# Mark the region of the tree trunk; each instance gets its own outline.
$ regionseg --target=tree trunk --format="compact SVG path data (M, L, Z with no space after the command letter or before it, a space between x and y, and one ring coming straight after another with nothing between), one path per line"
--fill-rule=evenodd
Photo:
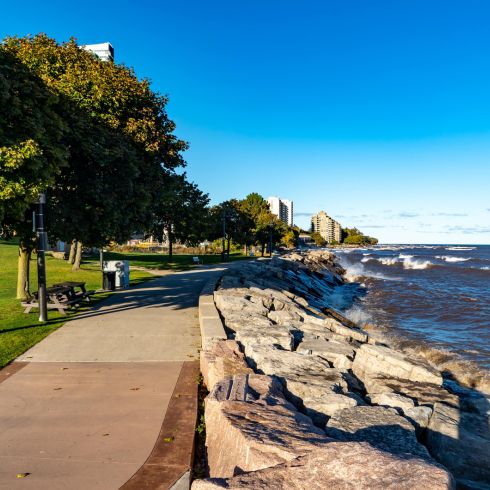
M73 264L72 271L76 271L80 270L81 261L82 255L82 249L83 245L81 241L77 241L76 244L76 250L75 259Z
M227 237L227 257L229 260L230 252L230 247L231 237Z
M263 240L261 243L261 255L263 258L265 251L265 243Z
M22 300L26 300L30 298L29 289L29 272L30 258L32 250L20 242L19 246L18 265L17 291L16 298Z
M74 264L75 260L75 257L77 242L76 240L72 240L70 247L69 256L69 260L68 258L69 263Z
M173 252L173 239L171 229L171 227L169 227L168 232L169 250L169 260L173 259L172 258Z

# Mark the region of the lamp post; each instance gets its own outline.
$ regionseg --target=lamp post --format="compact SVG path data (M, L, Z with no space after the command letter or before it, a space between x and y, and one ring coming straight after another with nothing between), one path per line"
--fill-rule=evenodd
M37 261L38 283L39 321L45 322L48 320L47 311L46 275L45 255L45 251L47 244L47 235L44 229L44 206L46 202L46 195L42 192L39 196L38 207L36 219L37 249Z
M227 215L225 207L223 205L222 212L222 261L226 260L225 259L226 249L226 243L225 245L226 237L226 221Z
M272 249L273 245L272 234L274 222L271 218L270 227L270 234L269 239L270 237L269 250L269 256L272 257Z

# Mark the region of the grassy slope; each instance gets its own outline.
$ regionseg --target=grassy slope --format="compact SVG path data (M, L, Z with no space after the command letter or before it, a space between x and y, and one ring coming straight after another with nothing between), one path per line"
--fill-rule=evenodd
M160 269L158 270L170 269L179 271L188 269L193 267L192 255L181 255L174 254L170 262L168 255L153 253L145 253L141 252L129 253L105 252L104 257L105 260L129 260L131 266L143 267L151 269ZM203 264L213 264L221 262L221 255L199 255ZM245 256L241 252L230 253L230 261L249 259L251 257Z
M55 310L48 310L49 321L45 323L38 322L38 310L34 310L28 314L24 314L19 301L15 299L17 272L17 243L0 241L0 367L4 366L77 314L75 311L68 312L67 316L63 316ZM98 261L83 261L81 271L71 272L71 265L64 261L47 256L46 260L47 264L47 282L48 286L54 283L71 280L86 282L87 289L99 289L101 285L101 276ZM144 271L131 271L131 284L135 285L154 276ZM35 259L31 263L31 290L37 290L37 276ZM97 295L93 300L98 301L107 297L111 293L103 293Z

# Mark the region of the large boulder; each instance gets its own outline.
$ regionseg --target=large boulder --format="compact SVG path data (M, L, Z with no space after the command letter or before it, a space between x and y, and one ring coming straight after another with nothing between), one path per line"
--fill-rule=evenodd
M300 371L313 374L321 372L331 368L327 361L323 360L316 356L304 355L294 352L278 349L271 346L266 346L256 343L247 345L245 349L245 354L249 363L258 370L265 374L281 376L290 372L292 373Z
M418 359L410 358L401 353L387 347L377 345L363 344L358 350L352 368L354 374L363 380L382 375L419 382L432 383L440 386L442 383L442 377L440 372Z
M219 381L205 400L206 443L210 477L229 477L244 471L252 471L290 461L313 450L328 441L323 431L313 425L311 419L297 411L293 405L284 398L281 384L272 377L254 374L240 375Z
M249 314L253 313L264 316L268 315L268 309L262 305L252 302L248 299L240 295L235 295L229 290L222 290L215 291L214 296L215 302L218 309L223 312L240 312L244 310Z
M232 377L238 374L249 374L253 373L252 369L247 366L244 355L241 351L239 346L236 341L230 340L217 342L211 350L202 350L200 356L200 369L203 376L204 382L210 392L217 382L227 377Z
M468 488L490 488L490 431L487 417L476 411L462 411L458 408L441 403L435 403L433 413L427 428L427 446L431 454L454 474L457 480L466 480L476 482L481 485L486 483L487 487L475 485L465 482Z
M306 337L298 346L296 350L298 353L314 355L320 356L330 362L335 367L346 369L351 369L355 353L355 348L350 344L346 342L330 341L321 338L315 339L311 339L311 337Z
M364 378L364 382L365 388L369 395L377 395L391 393L395 393L416 400L419 405L432 406L437 402L442 402L449 405L458 407L459 403L459 397L447 391L444 387L431 383L419 382L387 376L379 375L381 376L369 376Z
M236 334L235 339L241 343L246 348L249 344L254 344L270 346L277 346L289 351L293 350L294 344L294 336L292 331L285 327L281 327L274 325L272 325L267 328L262 328L260 329L255 326L245 327L238 330Z
M365 489L374 490L412 490L416 489L433 490L454 490L454 482L450 474L442 468L425 459L392 454L377 449L366 443L352 442L330 442L315 450L293 460L270 468L255 471L224 479L215 478L193 481L192 490L215 490L224 488L230 490L246 489L261 490L284 490L293 489L324 490L328 489L343 490Z
M377 448L393 454L411 454L427 459L431 459L425 447L417 441L414 426L407 420L398 414L394 409L377 406L359 406L338 411L331 417L327 424L326 431L327 435L339 440L350 441L365 441Z
M265 317L257 313L247 311L237 312L225 312L221 311L224 318L224 323L227 328L236 332L240 331L242 329L247 328L266 329L272 325L271 321Z

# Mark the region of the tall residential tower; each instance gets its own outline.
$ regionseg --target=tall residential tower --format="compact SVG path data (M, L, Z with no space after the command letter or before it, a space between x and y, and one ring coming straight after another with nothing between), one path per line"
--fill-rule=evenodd
M293 226L293 202L289 200L280 198L275 196L271 196L266 200L269 204L271 212L277 216L278 218L289 226Z
M311 220L312 226L312 231L319 233L328 243L336 242L340 244L341 240L342 230L340 224L324 212L324 211L320 211L320 212L313 216Z

